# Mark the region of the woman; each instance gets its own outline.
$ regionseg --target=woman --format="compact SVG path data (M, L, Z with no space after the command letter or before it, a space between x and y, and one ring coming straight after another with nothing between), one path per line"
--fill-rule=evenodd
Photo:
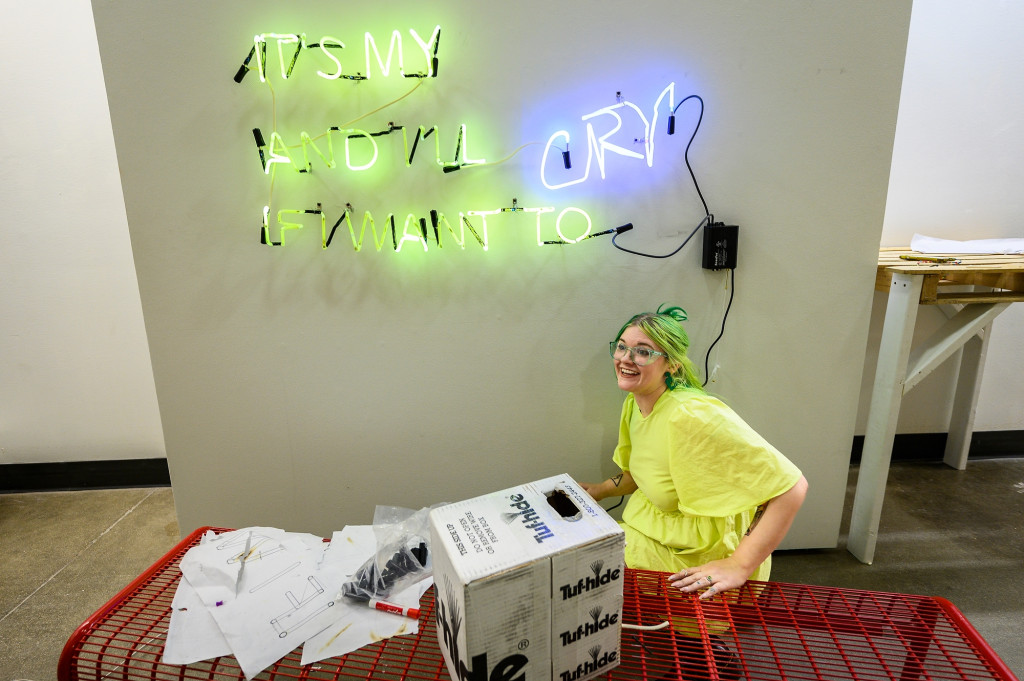
M619 438L613 459L623 472L600 483L582 483L595 500L632 494L621 516L626 536L625 560L628 567L671 572L668 583L686 593L702 590L701 599L739 587L749 579L768 580L771 554L784 537L804 499L808 485L800 470L738 417L728 406L703 391L687 352L689 341L681 323L687 317L681 308L671 307L652 313L641 313L628 320L610 346L619 387L628 392L622 410Z

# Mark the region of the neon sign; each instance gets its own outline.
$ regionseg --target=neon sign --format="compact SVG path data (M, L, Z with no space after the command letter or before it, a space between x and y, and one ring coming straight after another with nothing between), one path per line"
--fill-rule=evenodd
M279 166L306 175L318 167L341 171L360 173L374 168L380 162L382 137L401 138L404 166L411 169L417 152L433 136L433 163L446 174L468 167L495 165L470 153L468 125L460 124L454 134L454 152L450 157L442 155L442 136L437 125L410 127L389 122L380 130L352 127L352 123L391 106L413 93L424 81L437 77L441 26L435 26L426 40L413 27L408 29L412 44L396 28L382 41L369 32L363 33L362 71L351 70L345 41L325 34L316 42L308 42L305 33L258 33L233 80L240 84L250 70L255 70L261 83L271 87L267 72L279 70L282 79L288 80L301 72L312 72L325 81L367 82L374 74L420 79L416 87L392 102L350 122L333 126L315 137L301 130L297 142L287 143L275 126L265 136L260 127L251 129L263 173L270 178L270 200L263 206L259 242L269 246L284 246L293 232L304 229L311 220L320 223L321 249L330 248L341 225L347 229L354 252L361 252L371 236L375 251L438 250L448 244L464 250L475 243L483 251L489 251L488 231L497 216L507 213L532 214L537 245L576 245L590 239L631 229L631 224L595 232L592 216L582 207L521 207L514 198L511 207L459 210L457 219L433 208L423 215L408 212L403 219L389 212L379 226L371 211L364 210L360 221L349 201L340 215L318 202L315 208L280 208L272 211L274 179ZM616 93L615 102L580 116L585 132L575 141L567 130L559 130L548 137L539 164L540 183L548 190L557 191L589 181L595 162L600 180L606 180L610 155L654 165L656 132L664 109L669 115L668 135L674 134L674 111L691 96L674 105L676 83L669 83L655 98L649 112ZM638 122L644 137L632 139L631 149L623 131L626 117L634 128ZM585 162L572 166L570 144L586 149ZM422 62L422 69L412 73L406 71L406 60ZM561 160L561 169L548 161L553 157ZM528 143L500 162L508 160Z
M312 168L308 151L311 146L326 168L333 169L337 167L334 151L333 135L336 133L344 137L345 161L348 169L356 172L372 168L379 156L379 149L375 138L398 131L401 135L407 167L411 167L420 142L433 135L435 144L435 162L445 173L468 166L487 164L486 158L474 159L468 157L468 127L464 124L460 124L456 138L455 150L452 161L445 161L441 155L439 128L435 125L430 128L420 125L410 147L405 126L397 126L392 123L386 129L373 133L360 129L333 126L314 140L305 130L299 133L300 144L289 147L276 131L271 132L269 145L265 142L260 128L252 129L264 174L270 174L274 171L273 164L282 163L290 165L295 171L302 173L310 172ZM369 143L370 151L366 155L370 160L359 165L352 162L352 140L362 140ZM297 146L302 148L303 162L299 164L288 150ZM316 145L316 139L327 139L327 155Z
M447 239L464 251L467 243L467 230L483 251L488 251L488 218L506 213L524 212L534 214L537 245L572 245L591 238L628 230L631 225L592 234L592 220L587 212L577 207L568 207L562 210L555 219L553 226L558 239L546 239L541 235L546 223L541 217L555 211L555 207L520 207L514 198L512 207L484 210L469 210L458 214L458 232L444 213L433 209L429 210L429 220L412 213L407 214L399 231L394 213L389 213L384 222L385 226L378 232L376 221L371 211L364 211L358 234L352 219L354 210L350 203L328 232L326 214L321 204L314 209L282 209L277 211L276 220L279 237L276 242L271 238L270 207L264 205L261 243L273 246L285 246L287 231L301 229L306 225L292 220L289 216L306 214L318 216L321 230L321 248L330 248L339 227L344 223L348 230L354 252L361 251L369 227L376 251L381 252L390 239L392 249L398 253L406 243L414 243L425 251L443 247ZM567 224L576 220L586 225L577 236L569 236ZM470 218L479 218L475 226Z
M669 111L672 112L671 101L674 96L675 83L670 83L661 93L655 101L651 120L647 118L639 106L631 102L619 99L617 103L582 116L581 120L587 123L587 160L583 175L576 179L554 184L548 181L547 163L553 143L562 139L567 146L571 142L569 133L564 130L556 132L549 138L542 157L540 172L541 181L547 189L556 190L584 182L590 177L592 161L596 158L602 181L606 176L605 155L609 152L626 157L645 160L648 167L653 167L655 146L653 132L658 121L659 109L666 97L669 97ZM644 133L642 140L644 147L643 154L610 142L608 139L619 133L622 126L622 119L619 109L628 109L634 112L643 123ZM611 120L611 128L598 137L593 121L601 116L608 116ZM564 169L570 169L571 164L568 159L568 151L561 151Z
M369 31L364 34L365 75L361 72L348 76L344 75L341 61L330 49L346 49L346 45L340 40L331 36L324 36L316 43L307 43L306 34L284 33L265 33L254 35L253 46L235 76L235 82L241 82L250 68L249 64L255 56L255 69L262 83L267 81L267 45L271 42L276 44L279 65L282 78L290 78L303 51L319 48L321 54L333 64L334 72L328 73L318 69L316 75L328 80L343 78L354 80L368 80L372 74L371 54L375 60L382 76L389 77L393 57L397 56L399 75L408 78L419 78L436 77L438 66L437 54L439 46L441 27L436 26L427 42L411 27L409 33L423 54L427 72L405 73L403 39L400 31L394 30L391 35L386 59L382 57L375 38Z

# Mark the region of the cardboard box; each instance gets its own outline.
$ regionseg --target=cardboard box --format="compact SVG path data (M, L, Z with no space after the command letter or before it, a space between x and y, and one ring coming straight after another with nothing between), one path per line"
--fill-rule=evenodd
M453 681L583 681L613 668L619 664L624 562L624 533L615 521L568 475L560 475L434 509L430 516L438 640Z

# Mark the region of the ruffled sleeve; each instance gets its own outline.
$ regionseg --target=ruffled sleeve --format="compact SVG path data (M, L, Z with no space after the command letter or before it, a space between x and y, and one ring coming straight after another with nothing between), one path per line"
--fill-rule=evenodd
M632 415L635 402L633 395L629 393L624 401L620 417L620 424L618 442L613 454L613 461L624 471L629 471L629 466L630 456L632 449L630 434L630 420Z
M800 479L801 471L721 401L707 395L690 395L683 398L671 418L672 440L669 465L674 486L679 498L678 507L682 513L700 516L731 516L755 507L789 490Z

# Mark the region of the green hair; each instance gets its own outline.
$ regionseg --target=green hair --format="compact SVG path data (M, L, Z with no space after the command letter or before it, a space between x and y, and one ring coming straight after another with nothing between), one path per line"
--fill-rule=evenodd
M696 367L687 355L689 339L682 325L687 318L686 311L677 306L667 306L663 304L654 312L645 312L635 315L624 324L616 336L616 340L620 340L626 329L634 326L639 328L656 345L659 350L665 353L670 364L676 367L674 371L665 373L666 386L669 390L688 389L705 392L696 373Z

